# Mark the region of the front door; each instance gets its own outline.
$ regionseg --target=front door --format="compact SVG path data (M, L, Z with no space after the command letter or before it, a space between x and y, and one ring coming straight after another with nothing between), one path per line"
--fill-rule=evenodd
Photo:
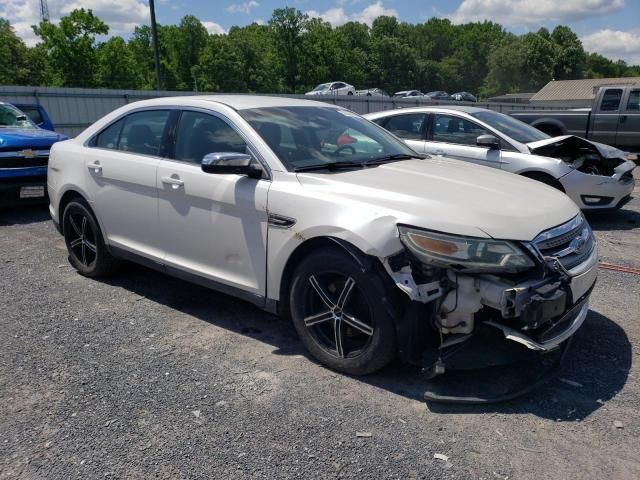
M431 117L431 124L428 139L425 145L425 150L427 154L452 158L495 168L501 168L501 155L500 150L476 146L476 140L480 135L494 135L481 126L467 119L453 115L447 114L433 113Z
M156 173L170 112L169 110L146 110L132 113L112 124L92 139L85 162L86 183L89 197L100 215L100 220L109 244L160 261L164 253L158 233L158 198L156 186Z
M206 112L186 110L178 118L173 151L167 159L161 161L157 171L157 185L159 193L159 212L162 242L166 249L165 266L213 281L221 287L227 286L254 295L265 296L266 286L267 198L270 181L232 174L211 174L201 171L201 160L207 153L222 152L250 153L244 140L234 128L221 117Z

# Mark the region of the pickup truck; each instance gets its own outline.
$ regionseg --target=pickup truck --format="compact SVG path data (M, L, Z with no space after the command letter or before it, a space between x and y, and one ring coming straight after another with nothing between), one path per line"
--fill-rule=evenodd
M23 112L11 104L0 102L0 207L48 202L46 191L47 170L50 148L54 143L69 138L64 135L47 130L39 127Z
M38 104L21 104L13 103L14 106L24 113L39 127L51 131L55 131L55 128L46 110L42 105Z
M640 151L640 86L611 86L600 88L595 97L591 108L566 110L520 111L508 112L511 116L529 124L552 136L573 135L589 139L593 141L615 146L623 150Z

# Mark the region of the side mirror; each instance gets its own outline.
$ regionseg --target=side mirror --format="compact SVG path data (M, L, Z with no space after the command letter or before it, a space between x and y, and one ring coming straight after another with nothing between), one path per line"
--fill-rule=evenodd
M476 145L480 147L484 147L493 150L500 150L500 143L499 139L492 135L482 135L477 137L476 141Z
M214 174L230 174L245 175L249 177L258 179L262 178L263 173L262 169L252 164L252 157L247 154L232 152L217 152L211 153L204 156L201 162L201 167L204 172Z

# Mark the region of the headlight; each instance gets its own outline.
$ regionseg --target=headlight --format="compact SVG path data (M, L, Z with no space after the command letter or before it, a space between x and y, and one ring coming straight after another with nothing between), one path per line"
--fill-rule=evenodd
M411 228L404 226L399 226L400 238L404 245L419 259L426 264L463 270L471 272L486 271L520 271L536 266L531 258L513 242L498 240L450 235Z

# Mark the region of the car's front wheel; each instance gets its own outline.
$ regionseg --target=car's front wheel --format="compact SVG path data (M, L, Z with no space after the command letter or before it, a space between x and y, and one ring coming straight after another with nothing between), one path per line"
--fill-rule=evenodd
M63 230L65 241L69 255L69 261L78 272L87 277L98 277L111 272L116 267L116 261L106 248L98 223L88 204L81 197L73 200L65 207L63 215Z
M311 354L322 363L335 370L350 374L364 374L371 373L387 365L394 357L396 348L395 331L392 318L388 308L391 301L385 284L375 273L363 271L359 264L349 255L338 250L329 250L312 254L304 259L296 270L290 291L290 306L293 323L302 341Z

